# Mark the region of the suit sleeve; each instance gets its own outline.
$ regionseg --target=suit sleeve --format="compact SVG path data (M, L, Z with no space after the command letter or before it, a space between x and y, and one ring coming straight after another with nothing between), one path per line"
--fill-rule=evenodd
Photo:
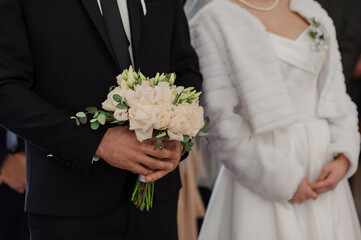
M204 78L203 89L204 87L204 101L206 114L210 119L210 124L207 131L210 135L210 148L217 160L221 161L232 175L235 180L255 193L267 199L283 202L286 202L291 199L303 177L305 176L305 171L302 165L296 161L290 161L284 154L263 139L271 139L273 132L268 132L261 134L255 134L243 114L235 110L239 108L240 101L239 96L232 80L223 60L221 52L226 50L220 46L222 43L215 42L212 34L219 34L212 27L212 30L207 26L212 25L208 18L202 19L199 14L192 20L191 27L192 42L199 56L200 68Z
M26 23L19 0L0 0L0 110L0 124L7 128L18 135L42 149L45 153L54 155L71 163L76 170L84 174L89 174L92 158L106 130L102 129L98 131L91 131L85 128L78 128L70 118L73 114L66 109L62 109L43 99L32 90L32 86L36 83L35 69L32 57L28 35L29 34Z
M201 75L199 71L199 67L198 58L196 53L191 45L190 40L190 36L188 22L183 9L182 1L174 0L174 26L173 31L172 42L171 71L176 73L177 77L176 84L181 85L187 87L195 87L196 91L201 91L202 79Z
M6 131L2 128L0 126L0 169L1 167L1 166L3 162L3 161L8 153L8 151L6 147Z

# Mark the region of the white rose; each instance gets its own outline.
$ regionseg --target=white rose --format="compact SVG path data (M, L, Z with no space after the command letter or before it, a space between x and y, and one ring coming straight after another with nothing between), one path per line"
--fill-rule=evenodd
M156 86L154 87L155 95L155 104L157 105L168 106L172 104L175 98L175 97L172 93L172 91L170 87L168 82L161 82Z
M142 82L141 86L147 87L151 87L151 83L150 82L146 80L142 80Z
M154 88L144 85L138 85L135 91L135 95L138 100L139 100L140 104L145 105L154 105L155 103L155 98L156 96Z
M124 72L120 74L116 77L118 85L121 85L121 82L124 81L125 83L124 77L125 79L126 75Z
M134 91L130 89L126 91L125 92L125 98L127 103L129 107L132 107L138 104L139 104L139 100L136 95Z
M181 112L178 112L174 114L174 115L171 119L168 129L168 134L170 138L170 140L175 140L177 139L179 141L181 135L183 141L183 135L187 135L185 134L190 127L190 123L186 116Z
M122 109L116 109L114 113L114 118L119 121L127 121L128 119L128 109L126 108Z
M137 139L141 142L144 140L151 138L153 133L154 116L155 112L159 111L159 110L149 105L137 105L135 106L130 108L129 111L129 125L130 123L129 129L135 131Z
M107 111L112 111L113 113L116 109L117 104L118 106L118 102L117 102L113 99L113 95L117 94L123 97L124 97L125 91L118 87L117 87L113 89L113 90L109 92L107 96L107 100L102 103L102 108Z
M184 138L182 134L180 133L174 133L169 130L167 131L167 135L168 135L170 140L178 141L182 142Z
M175 114L178 115L182 114L187 120L189 123L189 127L188 127L181 131L183 135L187 135L192 138L192 137L196 136L199 131L203 126L204 125L203 108L196 103L191 104L185 103L180 105L176 106L175 110Z
M155 113L154 116L155 117L154 122L153 128L158 130L162 130L167 129L170 123L172 115L173 116L172 111L169 110L171 109L162 109L161 107L161 110Z
M202 129L204 125L204 112L203 107L199 106L197 105L199 104L193 104L189 106L191 106L193 114L190 120L190 126L191 126L190 130L188 134L191 137L193 137L197 135L201 128Z

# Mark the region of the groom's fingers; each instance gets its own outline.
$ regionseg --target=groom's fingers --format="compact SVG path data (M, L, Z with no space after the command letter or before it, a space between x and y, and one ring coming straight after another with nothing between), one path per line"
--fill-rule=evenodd
M142 145L140 149L141 149L141 151L150 156L155 157L153 158L164 159L171 158L173 153L172 152L171 150L166 149L162 149L162 151L158 150L160 149L154 150L154 146L150 145Z
M148 168L152 170L169 170L174 168L174 164L172 162L164 161L157 159L151 157L146 155L139 156L137 162L142 164Z
M172 163L173 164L173 168L168 170L158 170L148 175L146 175L146 181L151 182L153 182L161 178L162 178L175 169L176 169L177 165L179 161L180 160L174 159L176 160L169 160L168 162Z
M131 168L132 170L130 171L136 174L140 174L145 176L150 174L154 172L154 171L149 169L145 167L140 164L139 164L133 163L135 164L131 164Z
M146 176L146 181L149 182L153 182L162 178L167 175L167 174L171 172L170 170L157 170L159 171L155 171L155 172L150 174Z

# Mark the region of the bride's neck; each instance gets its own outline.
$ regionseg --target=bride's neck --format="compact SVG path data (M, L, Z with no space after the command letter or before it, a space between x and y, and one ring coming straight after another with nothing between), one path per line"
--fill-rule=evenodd
M269 5L273 3L274 3L275 0L246 0L248 3L256 5Z

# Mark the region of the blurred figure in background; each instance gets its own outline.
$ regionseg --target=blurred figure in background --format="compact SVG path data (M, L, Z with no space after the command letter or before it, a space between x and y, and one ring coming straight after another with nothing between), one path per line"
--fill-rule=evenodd
M27 217L24 211L24 203L26 184L26 174L25 161L24 142L11 132L0 127L0 214L0 239L5 240L25 240L29 239L29 236L27 222Z
M180 191L179 199L178 204L178 236L179 240L197 240L198 236L198 230L201 226L196 222L205 215L205 208L201 197L197 187L196 180L197 173L201 156L196 145L195 144L194 150L189 153L187 160L180 163L180 174L183 186Z
M351 79L351 77L358 59L361 40L361 0L317 0L328 13L333 20L336 28L338 42L342 58L342 62L346 83L348 86Z

